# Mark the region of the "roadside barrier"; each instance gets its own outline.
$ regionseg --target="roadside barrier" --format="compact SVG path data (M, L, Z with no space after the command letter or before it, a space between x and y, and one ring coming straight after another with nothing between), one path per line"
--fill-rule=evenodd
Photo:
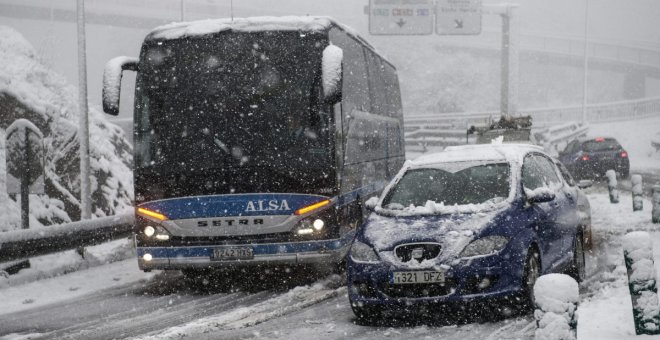
M617 189L618 181L617 183L616 173L615 171L610 169L606 171L606 176L608 180L608 189L609 193L610 203L619 203L619 194Z
M624 254L625 263L627 270L629 286L632 301L634 322L636 334L660 334L660 303L657 296L656 277L654 266L651 236L646 232L637 231L629 233L624 236L622 241Z
M568 275L562 274L549 274L539 277L534 286L535 306L534 316L536 321L537 328L535 332L535 340L552 340L556 339L569 340L576 340L577 318L576 312L579 300L579 287L577 282L573 278Z
M643 197L642 199L643 191L643 183L641 175L636 174L631 176L632 192L632 197L633 211L639 211L643 210Z
M655 223L660 223L660 183L654 185L653 189L652 204L652 222Z

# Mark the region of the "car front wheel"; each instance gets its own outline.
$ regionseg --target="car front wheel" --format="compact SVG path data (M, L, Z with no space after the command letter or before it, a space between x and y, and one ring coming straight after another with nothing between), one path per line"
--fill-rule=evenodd
M359 323L367 325L376 323L381 320L382 314L382 307L378 306L359 306L355 303L351 301L351 307Z
M573 257L573 261L569 271L570 276L572 276L578 283L584 281L586 274L586 266L584 248L584 244L582 235L578 234L575 238L574 244Z
M526 309L530 310L534 308L535 303L534 294L534 287L535 283L540 275L541 271L541 267L538 252L534 248L530 248L526 259L524 273L522 282L523 284L523 305Z

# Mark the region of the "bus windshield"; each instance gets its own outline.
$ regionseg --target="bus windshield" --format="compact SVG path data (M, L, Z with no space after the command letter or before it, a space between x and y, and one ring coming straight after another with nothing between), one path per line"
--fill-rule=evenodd
M143 47L138 74L136 96L136 169L156 168L171 172L206 171L210 169L228 169L265 167L291 174L331 165L330 129L331 116L324 111L320 96L321 80L320 70L322 52L325 45L321 34L286 31L268 31L264 32L223 32L210 36L150 42Z

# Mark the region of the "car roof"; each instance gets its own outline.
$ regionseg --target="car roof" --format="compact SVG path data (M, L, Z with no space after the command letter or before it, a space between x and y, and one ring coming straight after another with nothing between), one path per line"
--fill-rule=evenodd
M540 152L544 153L544 150L539 146L527 144L480 144L476 145L468 145L447 147L444 151L437 153L427 155L423 155L410 162L410 165L416 167L441 163L472 161L481 161L492 162L496 161L517 162L521 162L526 154L530 152Z
M600 136L594 136L590 137L582 137L577 140L581 143L593 141L599 141L597 140L606 141L614 141L618 143L618 142L614 137Z

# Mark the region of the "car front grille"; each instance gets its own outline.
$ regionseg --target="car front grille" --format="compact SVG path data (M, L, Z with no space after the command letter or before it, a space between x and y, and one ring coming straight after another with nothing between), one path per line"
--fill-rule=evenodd
M421 263L424 260L429 260L435 258L439 255L442 248L440 244L436 243L413 243L409 244L400 245L395 248L395 253L398 259L402 262L407 262L412 260L416 260Z

